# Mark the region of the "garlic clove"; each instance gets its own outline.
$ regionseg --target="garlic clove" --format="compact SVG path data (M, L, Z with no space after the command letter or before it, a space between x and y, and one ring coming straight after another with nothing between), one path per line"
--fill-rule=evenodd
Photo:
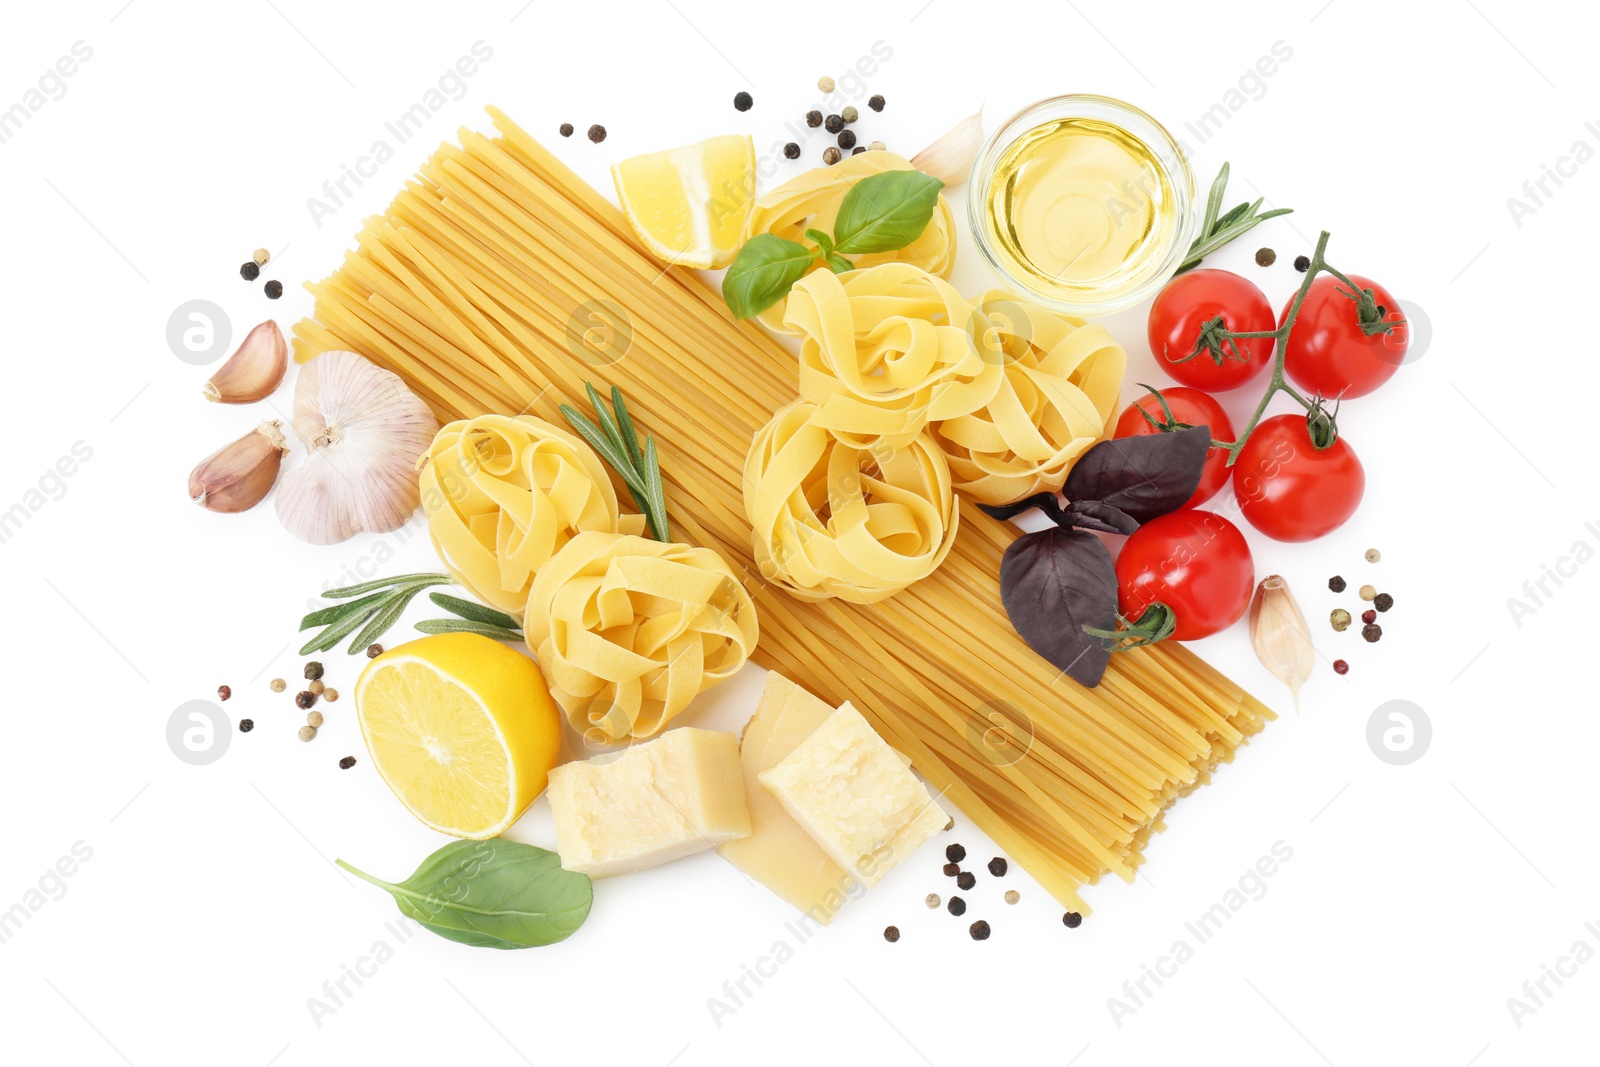
M943 181L947 187L959 186L967 180L983 141L982 107L978 111L960 122L931 144L916 154L911 160L913 167L922 172Z
M283 455L288 451L281 429L281 421L266 421L247 434L210 455L194 468L189 477L189 494L192 500L209 510L222 513L242 512L253 507L265 497L277 479Z
M1270 575L1260 583L1251 602L1249 616L1252 643L1258 659L1266 669L1288 686L1298 712L1298 690L1310 677L1314 666L1315 652L1306 621L1285 580L1280 575Z
M292 426L309 451L305 462L285 475L275 503L282 524L296 537L314 544L336 544L360 532L387 532L405 524L421 503L415 464L436 435L439 426L429 406L408 389L399 377L354 352L335 350L320 353L302 366L297 377Z
M270 319L253 328L230 358L207 382L203 392L208 401L224 403L251 403L267 398L281 383L287 370L287 344L276 323Z

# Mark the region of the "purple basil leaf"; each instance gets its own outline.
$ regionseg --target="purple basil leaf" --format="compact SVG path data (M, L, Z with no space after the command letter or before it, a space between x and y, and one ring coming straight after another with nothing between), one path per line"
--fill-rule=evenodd
M1142 523L1180 507L1197 490L1212 438L1208 426L1195 426L1182 430L1108 440L1097 444L1081 456L1068 475L1063 491L1070 501L1099 501L1123 512Z
M1097 686L1108 664L1110 653L1103 641L1084 632L1085 625L1110 631L1116 625L1117 581L1110 555L1094 535L1080 530L1057 528L1021 535L1006 550L1000 572L1001 596L1012 624L1033 650L1084 686Z
M1097 500L1082 500L1069 503L1062 515L1061 524L1107 533L1130 535L1141 526L1138 521L1116 507Z

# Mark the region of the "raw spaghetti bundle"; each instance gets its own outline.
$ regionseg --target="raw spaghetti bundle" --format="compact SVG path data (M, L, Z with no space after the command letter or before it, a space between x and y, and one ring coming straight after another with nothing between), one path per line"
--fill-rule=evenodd
M795 360L755 325L732 320L719 298L689 272L661 269L638 244L621 213L503 115L491 109L498 136L461 131L461 146L443 145L382 215L367 220L339 270L311 288L315 315L294 327L297 359L334 348L350 348L397 372L447 420L525 410L555 420L559 403L584 403L584 381L602 376L625 391L636 422L656 437L676 537L717 551L750 589L761 613L761 640L752 657L836 705L850 700L926 778L1069 908L1086 910L1076 890L1110 872L1131 881L1145 843L1174 799L1202 784L1272 713L1182 646L1164 644L1118 655L1096 690L1081 688L1031 651L1010 626L997 591L1001 555L1016 531L963 503L959 534L941 567L903 592L873 605L802 601L761 581L743 505L742 465L754 434L797 395ZM569 324L597 306L627 328L627 351L572 349Z

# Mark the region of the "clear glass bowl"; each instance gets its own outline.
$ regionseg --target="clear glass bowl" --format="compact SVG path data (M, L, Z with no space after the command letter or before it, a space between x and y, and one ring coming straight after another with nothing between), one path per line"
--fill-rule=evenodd
M1046 99L1021 110L994 132L975 160L968 184L968 221L983 258L1009 289L1046 307L1081 316L1102 315L1127 308L1147 298L1174 276L1195 237L1199 221L1193 175L1177 141L1155 119L1136 107L1108 97L1089 94L1072 94ZM989 208L997 167L1015 142L1041 125L1066 119L1092 120L1116 126L1145 143L1166 175L1165 188L1170 190L1172 221L1159 246L1138 257L1137 265L1102 283L1044 286L1013 267L1012 258L992 231Z

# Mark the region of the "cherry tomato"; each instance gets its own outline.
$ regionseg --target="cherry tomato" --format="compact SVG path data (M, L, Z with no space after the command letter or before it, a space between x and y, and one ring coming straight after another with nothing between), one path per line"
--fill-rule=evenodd
M1236 389L1252 380L1272 364L1273 338L1246 339L1233 345L1220 345L1220 352L1205 348L1188 360L1184 358L1194 351L1206 324L1220 317L1225 329L1242 332L1272 331L1278 327L1268 300L1258 287L1240 275L1217 269L1198 269L1177 276L1156 296L1147 325L1148 343L1159 365L1181 384L1215 392Z
M1120 612L1135 621L1153 601L1164 602L1176 616L1175 640L1195 640L1222 631L1242 617L1249 604L1254 586L1254 567L1249 547L1239 529L1224 517L1205 510L1187 509L1166 514L1142 525L1125 543L1115 565L1118 580Z
M1246 521L1264 534L1278 541L1299 542L1319 538L1342 525L1356 510L1364 493L1364 470L1352 447L1340 436L1329 447L1318 450L1311 439L1306 418L1298 414L1284 414L1260 422L1242 449L1235 463L1235 493Z
M1175 423L1174 430L1189 426L1208 425L1214 440L1234 440L1234 430L1226 413L1214 398L1202 391L1176 385L1162 390ZM1140 413L1146 412L1159 423L1167 421L1157 396L1147 394L1129 405L1119 417L1115 427L1114 437L1123 438L1162 432ZM1201 479L1195 492L1182 506L1191 509L1213 497L1227 481L1232 472L1226 464L1227 454L1223 449L1212 448L1208 453Z
M1321 275L1312 282L1284 349L1286 375L1300 388L1323 397L1349 399L1369 394L1386 382L1398 369L1410 344L1407 325L1396 326L1387 332L1368 335L1362 331L1358 301L1350 296L1350 289L1332 275ZM1371 289L1384 321L1394 322L1404 319L1393 296L1385 288L1359 275L1348 276L1361 289ZM1292 304L1292 297L1280 316L1280 325Z

